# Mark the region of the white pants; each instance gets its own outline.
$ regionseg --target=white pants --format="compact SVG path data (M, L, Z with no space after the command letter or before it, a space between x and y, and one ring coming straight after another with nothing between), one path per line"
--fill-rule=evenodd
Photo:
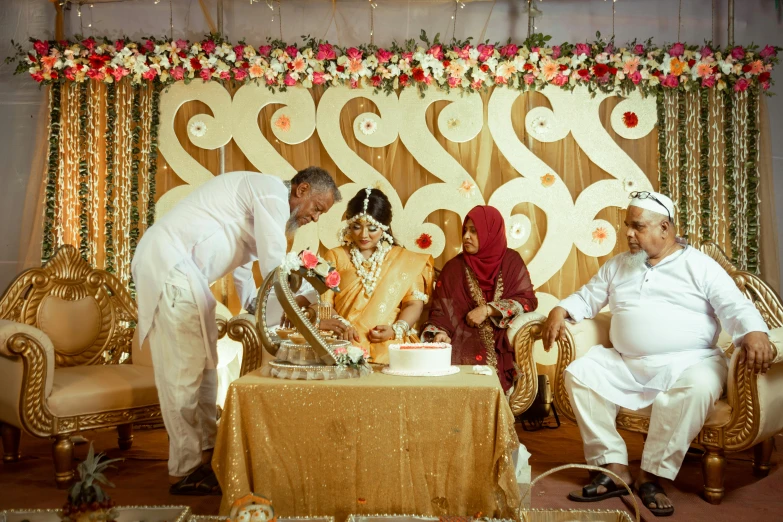
M155 380L164 422L169 438L169 456L168 467L170 475L180 477L187 475L200 465L202 452L214 447L216 432L216 418L217 370L205 368L207 362L204 339L199 312L191 286L186 275L175 267L171 272L167 280L157 308L149 335L149 341L154 370ZM211 315L214 324L214 306Z
M727 375L727 365L722 359L708 358L684 371L669 391L659 393L653 402L649 429L642 456L641 469L654 475L672 480L676 477L688 448L703 426L708 414L721 395ZM620 408L585 385L570 373L566 372L565 383L582 437L586 463L599 466L612 463L628 465L628 457L626 445L616 428L616 418Z

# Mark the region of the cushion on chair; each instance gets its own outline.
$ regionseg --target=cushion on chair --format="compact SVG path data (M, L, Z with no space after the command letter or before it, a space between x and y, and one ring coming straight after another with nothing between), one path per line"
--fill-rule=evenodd
M101 331L102 321L102 316L100 308L94 298L87 297L74 301L65 300L47 294L43 299L38 310L37 325L51 340L56 352L70 356L77 355L92 347Z
M607 312L601 312L591 319L587 319L575 324L568 324L567 326L574 339L575 358L578 358L585 354L591 348L596 345L602 345L608 348L612 346L609 336L611 319L611 313Z
M728 423L731 417L732 409L730 405L724 400L719 400L715 405L711 412L709 413L705 422L705 426L711 426L713 427L722 426ZM652 405L651 405L643 409L634 411L624 408L620 408L620 413L623 414L640 415L646 417L651 417Z
M47 401L48 407L54 416L63 417L113 410L118 410L158 404L158 397L152 368L133 364L123 364L119 365L94 365L55 369L52 392Z

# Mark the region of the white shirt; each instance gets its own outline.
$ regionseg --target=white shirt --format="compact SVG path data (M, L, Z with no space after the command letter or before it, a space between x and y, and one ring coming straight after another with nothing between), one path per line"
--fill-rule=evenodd
M141 340L145 339L152 325L153 318L169 272L178 265L201 279L202 300L210 301L209 285L232 271L242 306L246 307L255 295L256 290L252 275L252 263L258 259L261 273L264 277L281 263L286 253L285 227L290 215L289 190L280 178L253 172L232 172L217 176L196 189L156 222L143 236L137 247L132 263L133 278L136 285L139 314L138 326ZM208 331L215 329L215 325L204 324ZM202 315L205 307L199 306Z
M712 258L689 246L670 255L654 266L630 267L625 261L629 253L621 254L607 261L590 281L578 291L560 302L574 322L593 317L608 303L612 316L610 334L613 349L597 346L571 364L567 370L589 387L616 404L631 409L639 409L651 404L657 394L670 388L685 369L708 357L724 357L716 343L722 325L738 347L745 334L754 331L768 332L767 326L751 301L744 297L730 276Z

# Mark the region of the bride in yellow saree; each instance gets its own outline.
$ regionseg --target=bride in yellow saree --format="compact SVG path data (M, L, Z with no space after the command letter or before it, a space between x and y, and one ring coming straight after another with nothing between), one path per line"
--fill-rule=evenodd
M343 338L369 349L372 363L388 364L388 346L395 343L420 342L414 326L418 321L432 289L433 267L433 256L411 252L395 243L390 230L392 211L387 197L380 190L368 188L360 191L348 203L346 212L347 226L342 232L343 245L328 251L324 257L341 273L340 293L329 292L322 295L322 303L330 305L334 311L331 318L321 320L320 329L334 331Z

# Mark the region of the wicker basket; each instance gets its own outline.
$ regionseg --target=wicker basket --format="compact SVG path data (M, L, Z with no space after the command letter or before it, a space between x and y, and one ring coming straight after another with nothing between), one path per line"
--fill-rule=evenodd
M634 521L626 511L616 510L554 509L520 509L518 515L520 522L632 522ZM607 474L618 480L629 492L634 506L636 522L640 522L640 511L636 500L630 487L618 476L607 469L595 466L576 464L571 464L554 468L536 477L531 483L528 495L536 483L548 475L567 469L572 469L576 468L597 471Z

